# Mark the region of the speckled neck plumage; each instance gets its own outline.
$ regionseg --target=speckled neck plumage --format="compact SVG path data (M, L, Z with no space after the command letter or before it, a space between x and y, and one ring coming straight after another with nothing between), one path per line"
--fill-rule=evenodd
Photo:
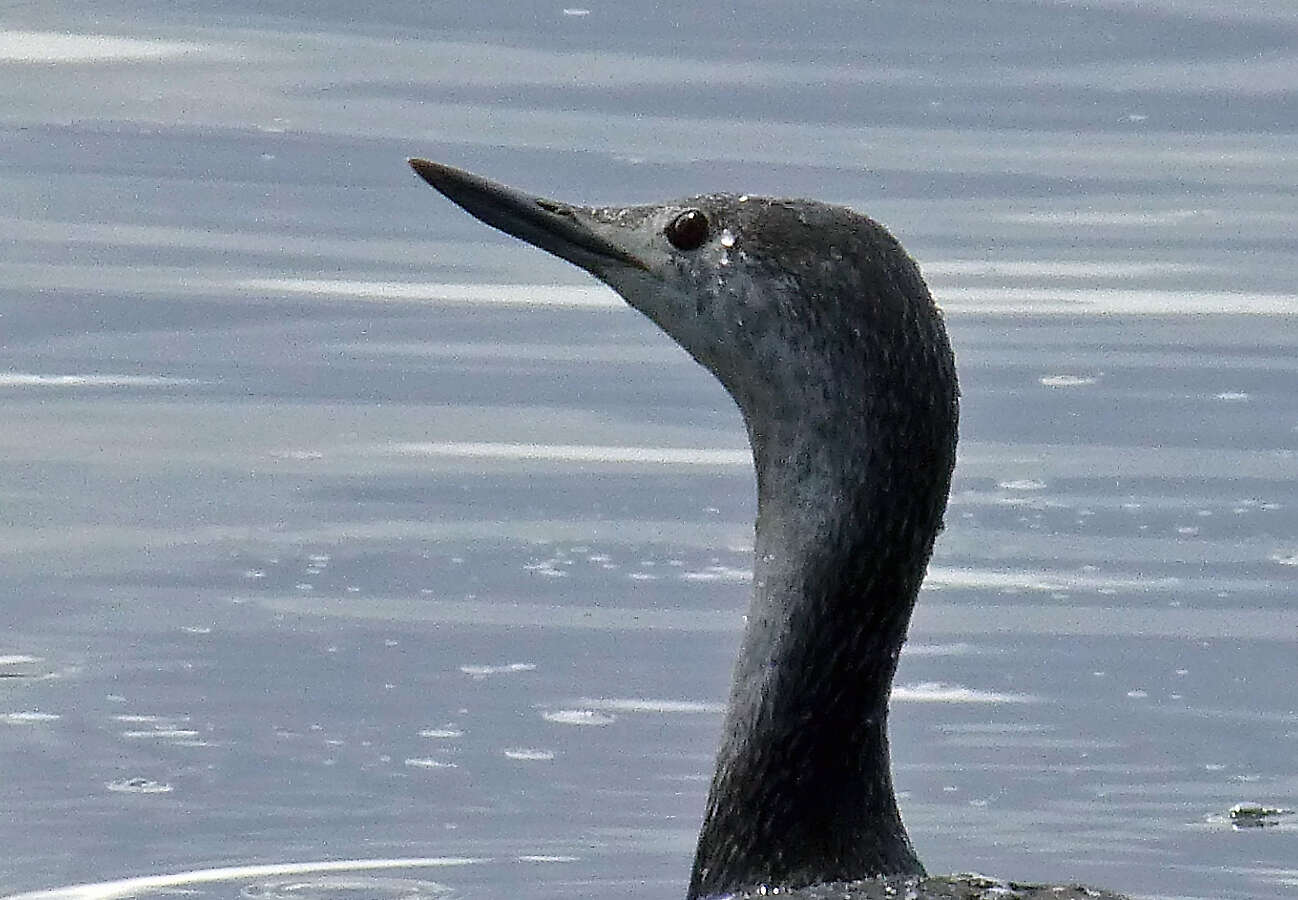
M798 886L884 874L924 874L900 818L892 786L886 727L888 692L919 587L945 507L956 445L956 394L954 366L942 324L910 261L884 233L871 231L857 274L838 283L858 296L807 298L812 303L851 306L821 320L824 328L859 330L859 340L823 335L850 347L851 360L835 356L832 367L806 367L801 403L772 414L769 406L744 412L754 453L758 485L754 595L735 676L723 740L691 877L690 899L765 885Z

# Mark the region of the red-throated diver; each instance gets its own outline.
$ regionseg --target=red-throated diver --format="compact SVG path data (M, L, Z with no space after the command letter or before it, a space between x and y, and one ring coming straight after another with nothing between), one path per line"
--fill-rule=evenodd
M1106 893L1024 887L1015 895L1003 884L966 876L928 880L901 821L892 786L886 727L888 698L897 660L947 501L957 441L958 389L954 361L940 314L911 258L881 225L846 208L810 201L709 194L663 205L588 209L530 196L455 168L414 158L409 163L426 182L482 221L571 262L602 280L660 327L721 381L741 410L752 448L758 490L753 597L687 897L691 898L809 888L802 896L970 898L981 896L1115 897Z

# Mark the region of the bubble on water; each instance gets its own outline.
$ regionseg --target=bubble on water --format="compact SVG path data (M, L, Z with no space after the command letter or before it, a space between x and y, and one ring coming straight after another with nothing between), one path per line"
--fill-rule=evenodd
M512 760L527 761L546 761L553 760L556 754L550 750L535 748L508 748L502 751L505 757Z
M1097 376L1083 376L1068 374L1057 374L1045 376L1039 379L1041 385L1051 387L1071 387L1093 385L1099 380Z
M525 571L533 572L541 576L555 578L565 577L569 574L556 567L559 564L569 564L569 561L556 558L532 563L525 564L523 567Z
M106 782L107 789L114 792L147 794L168 793L174 790L173 785L141 777L133 777Z
M433 739L451 739L460 737L464 734L463 730L452 727L443 727L441 728L431 728L423 729L418 732L418 736Z
M1214 395L1214 399L1230 402L1240 402L1249 400L1250 396L1247 392L1233 391L1227 391L1218 393Z
M1035 479L1016 479L998 482L998 487L1006 490L1029 491L1036 491L1045 489L1047 486L1046 482Z
M613 723L617 719L613 715L590 709L562 709L543 712L542 718L550 722L558 724L580 726L603 726Z
M973 645L966 643L929 644L912 642L907 643L902 650L902 654L908 656L960 656L976 654L980 651Z
M533 671L537 668L536 664L530 663L513 662L504 664L465 664L458 667L461 672L476 678L484 678L491 675L516 673Z
M723 712L724 706L718 703L701 701L647 698L583 698L579 701L584 707L609 712L656 713L713 714Z
M303 449L292 449L294 450L273 451L269 454L272 458L296 461L312 461L319 460L324 458L324 453L320 451Z
M522 855L515 858L520 862L557 863L567 863L580 861L580 857L564 855Z
M705 582L721 582L742 583L751 581L753 573L749 570L716 564L706 567L700 571L684 572L679 576L681 580Z
M458 764L427 757L412 757L403 759L403 765L412 768L435 769L449 769L458 768Z
M129 730L120 732L120 737L127 739L185 740L199 737L199 732L191 729L155 728L148 730Z

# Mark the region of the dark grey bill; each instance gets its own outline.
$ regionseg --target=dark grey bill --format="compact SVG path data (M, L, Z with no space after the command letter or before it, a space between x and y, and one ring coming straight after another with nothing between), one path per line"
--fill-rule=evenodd
M592 230L577 207L524 193L457 168L413 157L407 161L419 176L449 199L483 222L590 271L607 268L609 261L643 269L646 264L630 253Z

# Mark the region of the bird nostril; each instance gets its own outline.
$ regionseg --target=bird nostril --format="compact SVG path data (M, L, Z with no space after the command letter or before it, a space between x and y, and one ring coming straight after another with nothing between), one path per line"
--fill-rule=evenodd
M550 213L571 218L574 216L572 208L564 204L543 198L538 198L535 202L538 207Z

